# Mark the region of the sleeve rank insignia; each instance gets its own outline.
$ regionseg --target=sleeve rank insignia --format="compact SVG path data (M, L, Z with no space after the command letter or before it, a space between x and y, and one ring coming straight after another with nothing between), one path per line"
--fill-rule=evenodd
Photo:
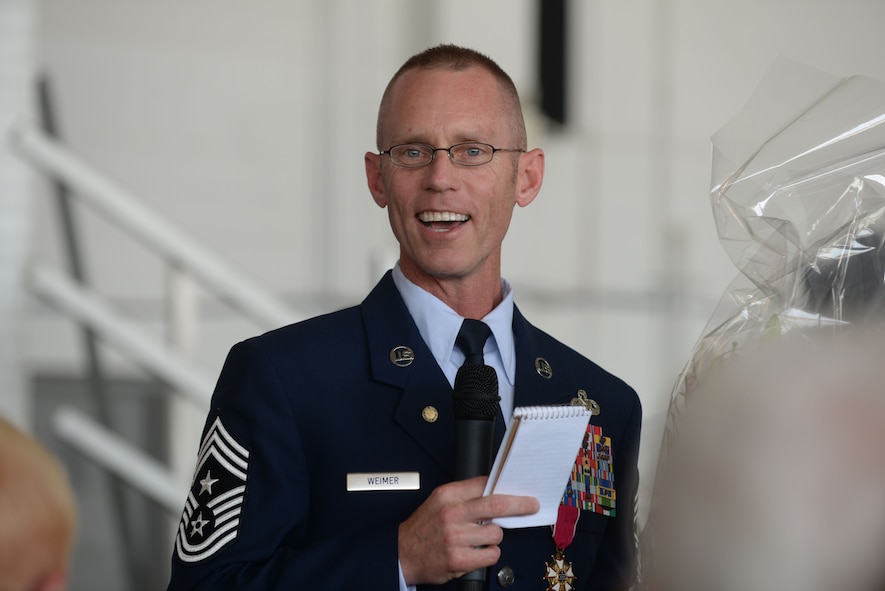
M176 554L181 561L191 563L202 561L212 556L235 539L238 534L239 518L245 493L248 468L249 452L230 435L223 425L220 418L216 418L203 438L199 452L192 485L189 491L176 537Z

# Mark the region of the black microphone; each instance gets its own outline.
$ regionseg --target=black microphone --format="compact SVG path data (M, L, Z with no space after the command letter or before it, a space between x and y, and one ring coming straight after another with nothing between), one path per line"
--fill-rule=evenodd
M494 368L486 365L474 363L466 363L459 368L454 381L453 401L455 424L456 450L455 475L457 480L467 479L477 476L489 474L493 460L493 446L495 422L500 411L500 397L498 393L498 379ZM458 579L458 591L482 591L486 586L486 567L465 574Z

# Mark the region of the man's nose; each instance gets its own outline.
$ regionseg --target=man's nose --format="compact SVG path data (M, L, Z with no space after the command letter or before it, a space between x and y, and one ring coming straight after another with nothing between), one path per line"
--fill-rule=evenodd
M428 171L427 178L429 186L436 190L442 190L452 188L456 184L455 164L451 159L448 150L444 148L434 148L434 158L427 166Z

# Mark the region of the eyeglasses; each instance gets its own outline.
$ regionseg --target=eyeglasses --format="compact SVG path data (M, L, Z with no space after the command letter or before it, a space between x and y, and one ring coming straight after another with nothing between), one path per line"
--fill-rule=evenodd
M416 143L403 144L392 146L388 150L380 151L379 155L388 155L392 163L400 167L415 168L428 165L433 161L437 151L446 151L454 164L465 166L480 166L490 162L496 152L525 152L525 149L514 149L496 148L489 144L474 142L456 144L448 148L436 148L428 145Z

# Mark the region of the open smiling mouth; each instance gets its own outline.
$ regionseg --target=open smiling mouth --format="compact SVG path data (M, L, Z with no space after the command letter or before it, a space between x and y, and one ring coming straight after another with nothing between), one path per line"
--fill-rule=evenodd
M435 211L433 212L422 212L417 215L418 220L430 229L438 231L444 231L449 230L466 222L471 218L467 215L451 212L443 212Z

